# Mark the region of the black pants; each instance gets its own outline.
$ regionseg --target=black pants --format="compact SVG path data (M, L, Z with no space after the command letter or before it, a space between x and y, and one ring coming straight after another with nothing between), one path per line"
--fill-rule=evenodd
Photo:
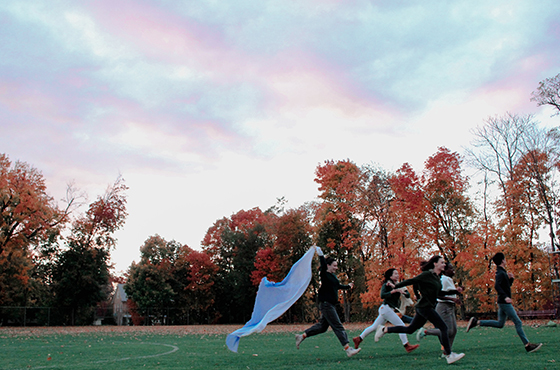
M400 333L411 334L422 327L429 320L436 328L440 330L441 334L439 338L441 344L444 348L444 353L447 355L451 353L451 348L448 335L448 327L434 308L428 307L430 308L416 308L416 314L413 318L409 326L401 326L387 327L387 333Z
M321 302L320 306L321 316L318 322L311 327L305 331L306 336L308 337L320 334L326 332L329 326L331 327L342 345L342 346L346 346L349 342L346 332L342 324L336 311L336 306L328 302Z

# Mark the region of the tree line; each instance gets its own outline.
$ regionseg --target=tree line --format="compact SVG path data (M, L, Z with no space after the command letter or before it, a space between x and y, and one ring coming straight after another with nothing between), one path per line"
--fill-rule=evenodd
M491 117L473 132L474 140L463 156L442 146L425 161L419 174L407 163L392 173L372 164L357 164L350 160L328 160L316 167L315 178L319 193L317 199L294 209L286 209L284 199L267 209L253 208L217 220L208 230L198 250L158 235L149 236L140 248L141 259L130 266L125 277L111 276L110 255L117 242L113 235L126 222L126 184L121 176L94 202L86 204L83 196L69 184L64 206L60 207L48 194L42 174L27 163L11 161L5 153L0 156L0 306L47 306L67 309L71 324L90 324L94 305L107 300L115 283L124 283L135 323L142 323L144 310L172 307L188 311L194 323L244 323L250 318L258 284L264 276L273 281L281 281L293 264L315 243L339 261L339 279L356 283L354 289L342 299L346 319L378 305L382 274L388 267L396 267L405 278L418 274L419 262L437 253L456 266L458 283L466 288L465 300L471 311L493 311L493 270L489 260L495 252L502 251L508 256L509 268L517 274L513 290L527 299L532 309L558 305L557 285L551 281L558 278L559 231L559 185L556 180L560 165L560 132L558 128L544 129L532 115L507 114ZM531 99L539 105L550 105L560 113L560 74L540 82ZM289 312L293 321L306 321L318 288L318 281L313 278L310 288ZM84 206L88 209L81 215L76 211ZM467 168L474 174L470 177L466 175Z

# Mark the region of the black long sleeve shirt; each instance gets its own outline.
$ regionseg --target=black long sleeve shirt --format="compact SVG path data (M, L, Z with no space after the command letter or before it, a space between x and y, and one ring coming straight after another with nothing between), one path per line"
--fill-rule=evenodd
M341 289L345 290L350 288L350 286L341 284L338 279L334 274L328 272L327 269L326 259L322 256L319 256L320 261L321 265L320 269L321 287L319 288L318 297L320 302L328 302L334 305L338 303L338 290Z
M495 288L498 294L498 303L506 303L505 298L511 298L511 286L513 283L514 279L509 277L506 270L502 266L497 266L495 278Z
M380 295L383 300L383 304L388 304L391 308L396 309L399 307L400 293L397 292L393 293L390 292L394 289L387 285L386 281L382 286L381 290ZM405 296L405 297L409 298L410 294L406 291ZM391 281L393 284L395 283Z
M433 308L437 305L437 297L441 295L442 285L439 276L435 274L432 270L422 272L420 275L413 278L402 281L395 285L395 289L398 288L410 285L414 285L420 293L421 297L415 307L422 308L430 307Z

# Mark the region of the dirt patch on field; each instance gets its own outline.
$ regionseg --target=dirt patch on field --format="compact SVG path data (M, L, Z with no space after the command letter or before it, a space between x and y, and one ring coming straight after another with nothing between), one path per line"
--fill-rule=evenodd
M115 335L137 335L142 334L165 335L215 335L228 334L242 327L242 325L191 325L187 326L87 326L65 327L0 327L0 336L33 336L62 335L66 334L70 335L89 334L93 333ZM289 325L273 324L269 324L262 333L293 332L301 332L307 328L312 324L293 324ZM344 326L349 330L357 330L362 329L369 325L364 323L352 323Z
M93 333L113 335L140 335L144 334L161 335L217 335L228 334L242 327L242 325L190 325L188 326L88 326L66 327L0 327L0 336L33 336L62 335L66 334L70 335L89 334ZM297 332L301 332L309 327L312 324L292 324L288 325L276 324L269 324L262 333ZM373 323L371 321L366 323L346 323L344 325L347 330L356 331L362 330ZM524 325L529 326L538 326L546 324L549 320L530 320L524 321ZM466 327L467 322L462 321L458 322L458 327ZM509 321L505 324L513 325Z

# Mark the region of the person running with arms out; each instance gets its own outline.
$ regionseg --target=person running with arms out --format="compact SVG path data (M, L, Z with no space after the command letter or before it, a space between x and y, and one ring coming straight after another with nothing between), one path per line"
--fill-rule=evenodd
M450 262L447 262L441 276L442 290L441 295L437 300L436 311L441 317L448 327L448 334L450 345L452 348L457 331L456 315L455 304L460 304L461 302L457 295L463 292L463 287L456 287L452 279L455 274L455 270L453 266ZM417 339L420 340L427 335L441 336L441 333L439 329L428 329L420 328L417 333Z
M401 295L407 298L411 297L409 293L403 289L396 289L392 293L393 289L387 284L390 283L393 287L399 280L399 273L395 268L391 268L384 272L384 281L382 286L380 295L383 300L383 304L378 308L379 315L378 316L371 326L367 327L358 337L352 338L356 349L359 348L360 344L368 335L387 322L389 322L394 325L404 326L404 323L394 310L398 310ZM402 343L408 354L420 346L418 344L414 345L409 344L406 334L399 334Z
M464 353L456 353L452 352L449 340L447 326L435 309L437 298L440 294L442 286L440 279L440 275L444 269L446 264L445 260L440 256L433 256L428 261L421 264L422 273L414 278L408 279L394 285L393 290L413 284L421 296L415 307L416 313L410 325L406 326L380 327L377 330L375 336L376 341L387 333L400 333L411 334L422 327L428 320L442 333L439 337L440 342L443 347L446 360L448 364L454 363L464 357Z
M320 305L321 316L318 322L311 327L305 330L303 334L296 334L296 347L298 350L302 341L307 338L313 336L326 332L329 326L331 327L342 345L348 357L350 357L358 353L362 349L355 349L349 346L349 342L347 334L342 324L336 311L336 305L338 302L338 290L341 289L347 290L353 287L353 283L346 285L341 284L335 274L338 268L338 262L331 257L325 258L320 248L316 247L320 262L320 272L321 286L318 293Z
M495 287L498 294L498 320L484 320L478 321L476 317L472 317L469 321L466 330L467 334L473 327L480 326L499 328L503 328L508 317L513 321L518 335L525 347L528 353L534 352L541 348L542 343L535 344L529 342L524 332L521 321L517 314L515 309L512 304L511 293L511 286L514 280L514 275L510 272L506 272L506 260L505 256L502 252L498 252L492 257L492 261L496 264Z

